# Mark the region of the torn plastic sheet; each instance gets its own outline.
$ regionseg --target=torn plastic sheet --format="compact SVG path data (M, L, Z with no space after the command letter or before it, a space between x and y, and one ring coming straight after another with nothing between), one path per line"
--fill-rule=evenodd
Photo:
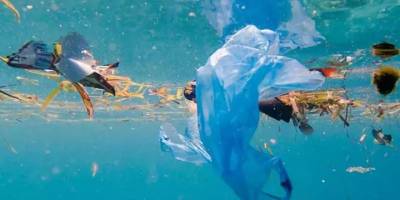
M314 20L313 20L307 15L305 10L299 0L291 0L291 11L292 15L291 19L287 22L281 24L277 30L280 34L281 39L282 37L281 47L286 49L305 48L317 45L323 40L325 39L316 29Z
M281 48L293 49L310 47L318 44L325 39L315 28L315 23L307 14L300 1L298 0L213 0L202 1L203 9L203 13L209 21L210 25L214 27L219 35L223 37L231 34L249 24L251 24L263 29L267 29L276 30L279 34L282 40Z
M40 41L31 41L27 43L16 53L11 54L13 55L8 56L9 61L8 64L13 67L21 68L26 69L49 70L53 70L52 63L53 56L52 54L48 49L47 45L44 43Z
M96 61L90 52L90 48L88 43L83 37L83 36L78 33L71 33L66 36L60 39L59 42L62 48L62 53L60 59L60 61L56 64L56 68L69 80L74 82L78 82L96 71L92 68L96 63Z
M200 139L197 123L197 116L195 115L189 118L186 130L184 135L180 134L171 123L164 123L160 128L160 143L162 151L169 152L178 160L195 164L199 165L211 161L209 154L205 151L204 147Z
M201 140L212 159L211 163L217 172L241 199L258 199L272 197L261 191L273 169L279 174L281 186L287 192L283 199L290 199L292 187L287 173L280 158L258 151L249 144L256 130L259 120L258 104L259 98L271 98L295 90L314 90L323 84L325 78L318 72L311 72L296 60L277 55L279 40L276 32L268 30L260 30L253 26L247 26L231 37L222 48L218 49L209 59L206 65L197 70L197 81L196 94L200 135Z

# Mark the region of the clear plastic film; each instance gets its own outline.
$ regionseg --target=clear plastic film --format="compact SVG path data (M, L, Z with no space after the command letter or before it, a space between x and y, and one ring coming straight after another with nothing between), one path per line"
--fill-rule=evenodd
M315 23L307 14L300 1L298 0L212 0L206 0L202 2L203 8L203 12L212 27L213 26L219 35L223 37L231 34L249 24L252 24L260 28L274 30L278 32L282 40L281 48L289 49L304 48L319 44L325 38L315 29Z
M164 123L160 128L160 140L161 150L165 152L169 152L178 160L191 163L198 165L206 163L212 160L209 155L205 150L200 138L197 125L197 116L195 115L189 118L186 130L184 135L180 134L171 123Z

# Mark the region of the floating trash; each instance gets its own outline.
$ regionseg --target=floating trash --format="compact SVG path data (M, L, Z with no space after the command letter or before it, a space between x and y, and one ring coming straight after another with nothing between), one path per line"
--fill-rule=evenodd
M361 135L359 139L359 143L362 144L364 143L367 137L367 133L366 135L365 133Z
M373 45L372 50L372 54L379 57L384 58L388 58L399 54L399 50L395 47L395 45L385 42L384 42L377 44Z
M384 134L382 129L373 129L372 132L372 134L375 139L374 141L376 144L388 146L389 145L391 145L392 141L392 135L388 134Z
M372 167L364 167L358 166L356 167L348 167L346 170L346 172L351 173L356 173L363 174L375 171L376 169Z
M330 66L337 67L342 67L350 65L354 59L352 56L348 56L340 54L334 54L336 55L332 55L332 57L328 60L327 64Z
M169 123L164 123L160 128L160 140L161 150L165 152L169 152L178 160L198 165L206 163L212 161L210 156L205 149L203 144L200 138L199 132L197 126L197 116L193 115L188 121L187 127L184 134L179 134L173 125Z
M279 48L279 41L277 33L269 30L261 30L254 26L247 26L235 34L219 49L211 55L206 65L198 69L196 81L196 97L198 109L200 137L212 160L211 163L224 180L235 192L241 199L251 199L251 197L261 197L266 195L262 191L263 185L268 181L267 177L274 169L279 174L281 187L285 190L285 199L290 198L292 190L291 183L281 159L261 152L251 147L250 141L258 125L259 117L258 99L269 99L294 90L312 90L323 84L325 78L318 72L311 72L296 60L281 56L277 56ZM248 174L258 174L252 177Z

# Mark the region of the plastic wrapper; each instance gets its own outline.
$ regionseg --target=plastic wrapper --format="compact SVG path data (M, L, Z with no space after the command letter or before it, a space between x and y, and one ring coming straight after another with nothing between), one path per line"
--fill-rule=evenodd
M162 151L169 152L178 160L195 164L199 165L211 161L209 154L205 151L199 135L197 123L197 116L195 115L188 119L188 125L185 131L185 134L183 135L178 132L172 124L166 123L163 124L160 129L160 143Z
M297 48L305 48L319 44L324 38L316 29L314 21L308 16L300 1L298 0L213 0L206 0L202 2L203 7L203 11L209 22L216 30L219 35L223 37L231 34L249 24L251 24L263 29L268 29L277 31L282 39L282 48L292 49Z
M262 189L273 169L279 174L281 187L287 192L283 199L289 199L292 187L287 173L280 158L258 151L250 145L250 141L257 128L259 120L258 102L260 98L271 98L295 90L314 90L323 84L325 78L318 72L311 72L296 60L278 55L280 42L276 32L268 30L260 30L253 26L246 26L230 38L223 47L217 50L209 59L206 65L197 70L197 81L196 94L200 135L201 140L211 158L211 163L216 170L241 199L259 199L273 197L265 193Z

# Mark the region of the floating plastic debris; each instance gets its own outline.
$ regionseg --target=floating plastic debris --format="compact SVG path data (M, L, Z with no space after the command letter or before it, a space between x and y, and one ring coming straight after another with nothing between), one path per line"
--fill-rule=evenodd
M97 62L89 51L89 46L85 39L79 33L70 33L70 34L60 39L55 45L54 57L53 65L67 80L71 81L76 90L80 95L87 112L89 119L92 119L94 114L94 109L88 93L83 86L101 89L114 95L115 95L115 88L107 81L103 75L99 73ZM50 95L55 96L58 92L54 89ZM115 66L111 64L110 68L115 68Z
M280 36L282 45L281 48L287 50L298 48L305 48L319 44L325 38L315 29L315 23L307 14L300 1L298 0L282 0L278 1L262 0L208 0L206 1L202 1L203 7L203 11L209 22L216 30L220 36L226 36L232 34L247 25L251 24L263 29L268 29L276 31Z
M160 131L160 140L161 150L165 152L171 152L176 159L182 161L192 163L197 165L205 163L211 161L210 155L205 150L198 131L197 124L197 117L198 116L194 115L188 119L188 125L184 135L178 133L176 129L169 123L165 123L161 126Z
M53 56L51 52L50 53L46 44L40 41L29 41L20 48L17 52L5 57L0 57L0 59L11 67L19 68L23 69L40 70L52 70L54 69L52 65L53 60Z
M381 145L385 145L387 146L391 145L392 141L392 136L389 134L384 134L382 129L373 129L372 132L373 137L375 138L374 142L377 144Z
M317 45L326 39L316 30L315 22L307 15L304 8L299 0L290 0L291 12L291 18L288 22L281 24L277 31L282 39L282 48L288 49L305 48ZM271 1L277 3L277 1Z
M355 167L348 167L346 170L346 172L351 173L358 173L363 174L371 172L376 170L375 168L371 167L364 167L359 166Z
M91 176L94 177L96 176L99 169L99 166L97 162L92 162L91 167Z
M335 67L342 67L350 65L354 59L354 57L350 56L348 56L340 54L335 54L327 61L328 66Z
M273 138L272 138L268 141L273 145L277 144L277 140Z
M365 133L361 135L359 139L359 143L362 144L364 143L367 137L367 133L366 135Z
M262 190L271 171L276 170L280 178L280 184L286 192L284 199L291 198L292 185L280 158L266 154L256 150L250 145L250 141L258 125L259 119L258 102L260 98L270 99L293 90L312 90L322 85L324 78L319 72L311 72L296 60L277 55L279 51L279 40L275 32L268 30L260 30L254 26L246 26L234 35L219 49L211 55L206 65L197 70L196 97L198 108L200 137L212 160L211 164L224 180L235 192L241 199L255 199L267 196Z
M188 15L190 17L196 17L196 13L194 12L189 12Z
M104 76L99 73L94 66L98 66L97 62L89 51L90 50L89 45L84 38L80 34L76 33L71 33L61 39L55 44L61 49L55 52L56 60L57 60L54 64L55 68L67 79L75 83L80 83L87 87L92 87L105 90L105 91L115 95L115 90L113 86L106 80Z

